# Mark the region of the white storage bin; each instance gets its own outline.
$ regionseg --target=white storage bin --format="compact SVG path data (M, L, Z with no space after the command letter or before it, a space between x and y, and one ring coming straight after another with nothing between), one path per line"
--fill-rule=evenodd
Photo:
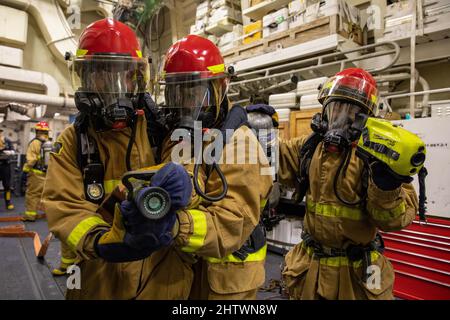
M241 6L241 2L238 0L212 0L211 3L211 8L215 9L216 8L220 8L218 7L229 5L236 8L240 8Z
M210 1L204 1L197 6L196 13L196 19L198 20L208 15L208 14L210 10Z
M296 104L296 93L294 92L290 92L286 93L278 94L273 94L269 96L269 102L268 100L269 105L270 105L276 109L281 108L294 108Z
M202 18L197 20L196 21L195 28L196 26L197 31L199 31L206 28L208 24L208 20L209 22L208 16L206 16Z
M289 14L290 16L294 15L298 13L304 12L306 9L307 4L307 0L294 0L296 1L291 1L288 5Z
M211 10L210 19L210 24L212 24L226 18L232 19L240 23L242 23L242 12L238 9L225 6L215 9Z
M321 77L317 78L306 80L299 81L297 84L297 93L298 95L317 94L319 90L318 91L319 86L324 84L328 78L326 77Z
M320 108L323 106L319 103L318 98L318 94L311 94L309 95L304 95L300 97L300 110L311 109L316 108Z
M289 18L289 28L293 28L298 27L305 24L306 22L305 15L304 11L303 13L299 13Z
M263 17L263 38L267 37L274 34L288 30L289 25L288 20L288 8L283 8L271 14L267 15Z

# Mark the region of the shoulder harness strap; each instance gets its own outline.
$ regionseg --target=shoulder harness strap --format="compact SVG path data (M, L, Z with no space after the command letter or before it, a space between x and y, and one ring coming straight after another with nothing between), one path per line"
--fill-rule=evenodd
M105 196L104 185L104 168L101 162L97 144L93 138L88 135L85 123L88 120L77 118L77 122L75 124L75 128L77 139L77 162L82 174L85 194L87 200L96 204L100 204Z
M307 139L300 149L299 152L299 170L297 179L299 188L299 193L298 202L301 202L305 196L307 191L309 187L309 170L312 158L316 149L318 145L323 139L323 135L313 132Z

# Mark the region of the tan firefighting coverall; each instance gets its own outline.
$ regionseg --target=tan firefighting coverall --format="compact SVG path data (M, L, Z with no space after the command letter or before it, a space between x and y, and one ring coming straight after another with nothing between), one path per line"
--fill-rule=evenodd
M248 127L244 126L236 130L230 142L225 146L220 167L226 178L228 185L228 193L224 199L213 204L198 196L188 210L180 211L178 215L180 222L180 236L176 239L177 244L182 246L182 251L190 253L198 260L193 266L193 282L190 299L255 299L258 288L265 282L265 271L264 267L267 245L250 255L243 261L231 254L241 248L258 223L272 186L272 176L261 174L261 168L265 168L269 165L256 137ZM200 187L209 196L218 196L223 189L218 175L214 171L207 180L205 174L205 166L202 166L199 173ZM170 152L163 148L163 159L169 162ZM251 162L251 157L256 155L264 157L258 159L257 163ZM188 172L193 172L193 164L185 166ZM226 160L230 155L234 155L234 164Z
M325 152L321 142L317 147L311 162L309 173L310 186L306 196L306 214L304 220L304 229L316 240L328 248L346 248L349 244L360 245L367 245L374 239L378 229L385 231L392 231L402 229L411 223L418 209L418 199L412 184L404 184L396 190L388 191L380 190L369 177L366 205L353 207L347 206L340 202L333 191L333 181L343 155ZM362 260L351 261L346 257L338 257L320 258L314 257L312 247L306 247L304 242L296 245L285 257L286 266L283 271L283 278L291 299L393 299L394 272L391 263L377 251L370 251L372 264L380 267L381 279L378 283L373 277L367 283L362 281ZM302 137L280 142L280 156L279 181L292 187L299 167L299 150L307 137ZM361 179L363 163L355 154L354 149L345 178L340 177L337 188L341 197L351 202L357 201L362 190Z
M254 290L264 282L264 270L261 262L251 264L256 272L250 274L241 272L247 267L241 262L233 262L230 254L242 245L258 222L261 203L268 195L271 182L249 183L259 180L259 165L223 165L222 169L229 184L229 191L225 200L212 204L200 203L195 210L185 210L178 212L180 224L178 233L173 245L155 252L149 257L143 260L126 263L109 263L96 256L94 248L94 240L99 231L110 227L96 211L99 207L85 199L82 176L76 161L76 136L73 125L64 131L57 140L61 147L58 153L51 156L48 173L48 181L58 181L58 183L47 183L44 189L43 199L51 231L77 254L77 262L81 270L81 289L67 290L67 298L78 299L188 299L194 278L193 265L196 261L196 255L208 256L213 262L227 262L231 259L231 263L213 263L208 266L211 287L219 294L224 295ZM111 131L96 133L91 130L90 134L97 142L101 159L105 169L105 190L108 195L119 182L126 169L125 160L127 146L131 132L128 128L122 131ZM143 117L139 120L135 143L131 155L132 170L154 165L154 160L146 133L146 123ZM219 188L218 178L213 175L208 181L207 190L215 190ZM258 252L255 259L263 254ZM235 277L228 278L235 272Z
M45 181L45 172L35 168L36 163L41 160L40 157L40 153L42 142L38 139L34 139L29 145L26 152L26 159L27 161L24 166L23 171L27 173L27 181L25 201L25 206L26 208L25 215L31 218L35 218L37 214L37 210L39 209L41 197Z

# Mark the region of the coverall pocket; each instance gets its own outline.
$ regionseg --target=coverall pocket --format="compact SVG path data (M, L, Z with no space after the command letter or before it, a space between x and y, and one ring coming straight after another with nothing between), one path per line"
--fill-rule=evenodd
M142 284L142 289L138 296L138 299L155 300L175 300L184 300L188 298L191 288L193 280L193 273L191 264L185 261L173 247L168 247L155 252L150 258L145 261L144 272L144 280Z
M369 268L369 273L367 281L363 281L359 276L359 281L368 299L373 300L392 300L393 298L394 270L389 260L380 254L380 255L376 262L372 264Z
M264 261L261 262L231 263L216 263L218 264L208 263L208 280L211 290L218 294L228 294L241 293L257 289L264 284L265 276Z

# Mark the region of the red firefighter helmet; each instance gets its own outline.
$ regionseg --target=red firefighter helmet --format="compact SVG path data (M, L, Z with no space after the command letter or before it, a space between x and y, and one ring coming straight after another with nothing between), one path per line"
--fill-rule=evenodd
M366 113L373 115L377 106L378 98L378 92L376 82L370 73L360 68L348 68L338 73L324 84L319 93L318 100L324 107L332 101L341 101L353 103L364 109Z
M106 18L92 23L85 28L79 39L79 46L76 55L77 57L84 56L88 56L101 54L114 55L123 55L137 58L141 58L142 56L140 45L134 32L131 28L124 24L111 18Z
M49 127L48 123L44 121L39 121L41 122L36 123L34 127L35 129L35 131L47 131L47 132L49 131Z
M203 122L203 127L213 127L220 117L221 111L225 109L222 105L226 94L227 80L229 75L225 68L224 61L219 49L210 40L194 35L190 35L178 41L170 47L167 53L162 76L162 82L165 86L165 92L166 106L176 112L179 117Z
M202 76L206 78L217 78L226 77L224 61L219 49L210 40L194 35L188 35L188 36L178 41L170 47L167 53L164 68L165 75L176 73L202 73Z
M71 67L72 85L78 96L84 95L88 101L97 103L77 104L77 108L82 112L90 114L102 119L105 128L119 129L128 126L130 115L133 111L131 107L127 112L127 115L114 111L119 100L125 98L130 99L146 91L149 75L147 60L142 57L140 45L135 33L131 28L124 24L111 18L107 18L95 22L87 26L80 36L78 48Z

